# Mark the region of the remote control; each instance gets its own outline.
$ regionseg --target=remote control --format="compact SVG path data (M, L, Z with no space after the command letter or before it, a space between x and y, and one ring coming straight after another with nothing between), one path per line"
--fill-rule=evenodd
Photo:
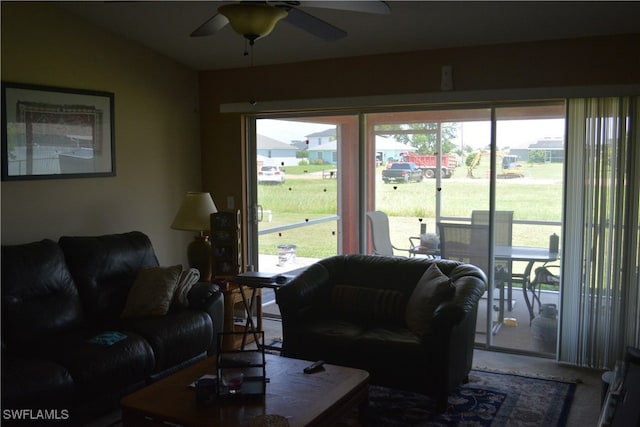
M308 374L313 373L318 371L321 370L325 362L321 360L319 360L308 366L302 371L306 374Z

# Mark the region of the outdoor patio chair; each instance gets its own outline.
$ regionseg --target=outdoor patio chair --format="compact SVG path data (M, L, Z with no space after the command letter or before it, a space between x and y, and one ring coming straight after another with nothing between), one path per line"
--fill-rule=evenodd
M488 278L489 264L489 258L488 254L489 242L489 228L485 225L478 225L459 223L446 223L440 222L438 226L440 237L440 251L442 259L450 259L460 261L477 266L484 271ZM505 274L501 269L496 269L494 276L494 288L499 290L499 297L497 309L498 313L498 317L497 322L493 322L492 333L497 333L504 319L504 286L508 279L508 274Z
M370 211L365 214L371 227L371 232L374 255L392 256L396 256L393 250L398 251L407 252L409 257L413 254L409 251L416 246L411 237L409 239L410 248L400 248L396 247L392 244L390 239L389 222L388 216L384 212L378 211Z
M530 318L533 319L536 314L540 314L542 309L541 298L540 299L542 284L559 290L561 285L559 272L560 266L558 265L548 265L546 264L535 269L534 279L529 283L528 290L531 292L532 296L529 307ZM536 313L535 307L536 301L538 305L538 309ZM551 270L558 271L558 274L554 274Z
M494 211L495 246L512 246L513 215L514 211ZM513 283L513 262L510 260L495 260L494 264L496 271L503 275L507 280L507 307L508 311L512 311L514 302L512 289ZM472 210L472 225L489 226L490 214L489 210Z

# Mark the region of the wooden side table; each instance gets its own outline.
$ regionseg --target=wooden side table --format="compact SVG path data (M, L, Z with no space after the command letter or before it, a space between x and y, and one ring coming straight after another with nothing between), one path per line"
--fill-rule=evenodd
M245 283L239 282L238 285L241 293L247 303L245 307L248 316L244 331L244 336L241 345L242 350L247 342L257 342L257 334L262 331L262 288L269 288L275 290L284 285L273 282L263 282L259 283L255 282ZM281 351L280 347L265 345L263 348ZM256 322L253 322L253 318L248 314L256 312Z
M253 337L249 328L258 329L262 329L262 297L259 289L250 296L246 296L240 286L232 282L227 282L227 286L223 288L224 308L224 320L223 331L226 333L240 333L243 335L235 335L227 334L223 337L222 348L226 351L241 349L248 343L253 342ZM241 304L247 318L245 325L239 325L235 323L235 310L238 304ZM253 322L253 308L255 307L255 312L256 322Z

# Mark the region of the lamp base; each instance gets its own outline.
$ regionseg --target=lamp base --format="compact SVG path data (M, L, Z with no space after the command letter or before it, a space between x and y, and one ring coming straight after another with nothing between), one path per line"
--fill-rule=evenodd
M189 265L192 268L196 268L200 273L200 281L210 281L211 277L211 245L207 236L198 236L188 245L187 253Z

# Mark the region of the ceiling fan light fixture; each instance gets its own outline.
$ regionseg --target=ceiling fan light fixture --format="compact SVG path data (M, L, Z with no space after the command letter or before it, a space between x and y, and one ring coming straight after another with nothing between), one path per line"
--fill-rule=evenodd
M218 9L219 13L225 16L236 33L238 33L252 42L258 38L268 35L279 21L287 16L287 11L267 4L245 3L236 3L220 6Z

